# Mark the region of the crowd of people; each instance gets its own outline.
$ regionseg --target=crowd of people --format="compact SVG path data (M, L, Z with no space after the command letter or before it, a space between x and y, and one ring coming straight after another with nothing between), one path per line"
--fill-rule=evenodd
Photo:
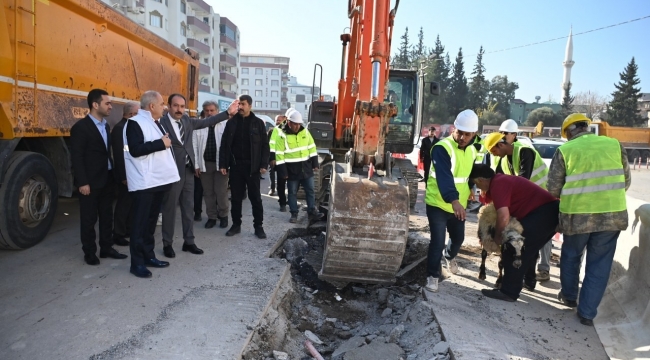
M424 161L430 161L427 177L425 201L431 236L427 262L427 290L437 293L443 265L451 275L459 272L456 256L464 241L466 212L469 200L473 198L472 186L477 186L481 191L482 203L493 203L497 211L494 239L497 244L502 245L502 232L512 216L523 225L524 244L521 267L513 267L512 254L502 250L504 276L501 288L481 290L486 297L511 302L517 301L523 287L533 292L537 281L549 281L550 259L553 237L557 231L564 235L560 260L560 290L557 300L569 307L576 307L580 322L585 325L592 325L609 278L618 236L628 225L625 191L630 187L630 172L625 149L617 140L593 134L589 129L591 120L579 113L569 115L562 124L561 133L569 141L559 146L549 168L533 147L517 140L517 123L510 119L505 121L498 131L483 138L477 136L478 116L471 110L463 110L454 121L455 130L447 138L439 139L435 136L435 128L430 129L430 140L423 143L421 157ZM580 270L583 258L586 257L584 280L579 290ZM541 260L536 274L535 266L541 254ZM446 231L450 238L446 242Z
M297 189L301 185L306 192L309 217L313 219L323 218L315 206L313 176L319 165L314 140L304 126L301 114L291 108L285 116L276 118L277 125L269 135L264 122L251 111L252 97L243 95L231 103L226 111L219 112L217 103L209 100L204 103L200 119L187 116L185 97L180 94L171 94L166 102L157 91L146 91L138 102L129 102L123 106L123 118L111 130L106 120L113 107L107 91L93 88L87 96L89 114L72 126L70 140L75 185L78 189L80 201L80 235L85 262L90 265L100 265L100 258L127 259L127 255L115 250L114 245L129 246L131 261L130 272L137 277L147 278L153 276L149 268L168 267L170 262L159 260L154 252L154 234L160 214L162 230L163 254L168 259L176 256L173 244L177 209L180 209L183 241L181 251L199 255L205 252L195 244L194 221L200 221L203 199L208 218L204 227L213 228L218 222L221 229L229 226L229 212L233 224L224 235L234 236L242 231L242 201L247 197L252 205L254 234L261 239L266 239L263 223L264 212L260 189L260 180L271 164L274 177L271 190L275 192L275 174L280 192L280 211L286 211L287 202L291 213L289 221L296 222L298 213ZM99 221L99 259L97 253L95 225ZM288 202L284 195L285 182L288 189ZM118 201L113 209L115 193Z
M88 95L89 114L72 126L70 140L75 185L80 193L80 235L85 263L98 266L101 258L127 259L112 246L130 246L131 274L144 278L153 276L149 268L169 267L169 262L158 259L154 252L154 232L161 212L163 253L166 258L175 258L174 242L176 211L180 207L183 241L181 250L198 256L204 252L195 242L193 223L201 220L202 200L206 205L206 228L228 228L230 212L232 224L225 236L235 236L242 231L242 202L247 197L252 205L254 234L261 239L265 238L260 180L270 167L271 195L279 195L279 211L286 212L288 204L292 224L298 221L297 193L300 186L305 191L309 219L322 219L314 200L314 176L319 166L315 143L298 111L290 108L284 116L276 116L276 126L267 132L265 123L251 111L252 98L245 94L232 102L226 111L219 112L217 102L204 102L201 119L187 116L185 98L180 94L171 94L166 102L158 92L146 91L139 102L124 105L123 118L111 131L105 119L110 115L112 104L106 91L94 88ZM581 114L571 114L564 121L560 132L569 140L559 147L549 169L534 148L517 140L517 123L506 119L499 131L482 138L478 136L478 116L471 110L464 110L456 117L451 135L439 140L437 128L431 128L421 147L420 156L425 165L426 209L431 235L427 263L427 291L438 292L443 263L451 275L460 272L456 257L464 241L466 213L469 202L474 200L473 186L480 189L482 202L494 204L497 211L494 241L500 245L503 240L501 234L510 217L516 217L523 226L524 247L521 267L515 268L504 251L504 277L501 289L483 289L485 297L516 302L522 289L535 290L536 282L549 280L551 240L556 231L563 233L559 301L570 307L576 307L581 323L591 325L607 283L618 236L628 225L625 193L631 182L625 148L616 140L589 132L590 119ZM586 251L586 274L579 292L579 271ZM97 253L95 225L99 219L99 259ZM534 267L541 256L537 274ZM113 210L114 193L118 200Z

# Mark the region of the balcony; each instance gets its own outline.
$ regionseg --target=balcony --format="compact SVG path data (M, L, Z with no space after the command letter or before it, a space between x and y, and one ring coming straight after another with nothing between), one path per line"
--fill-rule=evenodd
M285 103L289 100L288 99L286 96L282 96L281 99L282 102Z
M188 5L195 11L200 11L208 13L210 13L210 7L207 3L202 0L188 0Z
M200 82L199 87L199 91L204 92L210 92L210 86L206 84L201 84Z
M209 66L209 65L201 63L199 67L199 71L200 75L210 75L211 73L211 69Z
M220 36L220 44L226 44L230 46L235 49L237 49L237 44L235 41L228 37L222 34Z
M227 91L223 89L220 89L219 92L220 95L228 98L235 99L237 96L235 92Z
M210 46L198 40L189 38L187 40L187 46L202 54L210 54Z
M233 75L227 72L223 71L221 71L220 74L220 80L225 82L234 84L237 83L237 78Z
M211 30L210 25L206 23L200 19L194 16L189 16L188 14L187 18L187 22L190 27L190 29L196 33L210 34Z
M234 56L227 54L222 54L224 53L220 54L220 62L224 62L233 66L237 66L237 60Z

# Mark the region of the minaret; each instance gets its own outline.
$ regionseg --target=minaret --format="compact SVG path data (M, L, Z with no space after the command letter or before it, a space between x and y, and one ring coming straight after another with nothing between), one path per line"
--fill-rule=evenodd
M571 28L566 47L565 55L565 59L563 63L564 69L563 81L562 86L561 99L564 99L566 92L568 87L571 82L571 69L575 62L573 60L573 49L572 32L572 28Z

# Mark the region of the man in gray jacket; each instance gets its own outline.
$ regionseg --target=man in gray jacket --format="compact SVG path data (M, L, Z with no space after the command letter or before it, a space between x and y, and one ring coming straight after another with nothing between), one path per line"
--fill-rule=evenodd
M195 157L192 136L194 130L213 126L220 122L228 119L237 112L239 102L235 101L229 106L228 110L204 119L191 118L185 115L185 98L179 94L171 94L168 100L169 111L160 121L162 125L169 134L176 163L180 177L180 181L173 184L171 190L165 194L163 201L163 222L162 226L163 252L166 257L175 258L175 253L172 247L176 215L176 206L180 204L184 242L181 250L196 254L202 254L203 250L197 247L194 241L193 226L194 191Z

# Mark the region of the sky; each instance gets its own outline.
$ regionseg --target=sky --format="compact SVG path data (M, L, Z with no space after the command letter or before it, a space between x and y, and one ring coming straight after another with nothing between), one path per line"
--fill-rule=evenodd
M449 1L427 0L401 0L396 15L391 54L396 54L401 36L408 26L411 42L416 43L419 29L423 29L425 46L432 47L438 34L453 62L461 46L463 50L466 76L469 80L480 45L485 49L484 63L488 79L498 75L507 75L509 80L520 84L515 97L533 103L537 94L544 102L550 99L560 103L566 40L572 26L574 34L643 17L650 15L650 0L549 0L536 2L523 0L459 0ZM338 78L340 74L341 44L339 36L349 24L347 16L347 0L244 0L234 6L231 1L207 0L217 13L230 19L240 30L241 53L272 54L291 57L289 71L302 84L312 84L314 63L323 65L323 94L336 95ZM573 37L572 94L589 91L607 97L615 90L614 86L620 79L619 74L634 56L637 66L642 91L650 92L650 47L647 40L650 29L650 18ZM559 37L564 39L502 52L490 52Z

